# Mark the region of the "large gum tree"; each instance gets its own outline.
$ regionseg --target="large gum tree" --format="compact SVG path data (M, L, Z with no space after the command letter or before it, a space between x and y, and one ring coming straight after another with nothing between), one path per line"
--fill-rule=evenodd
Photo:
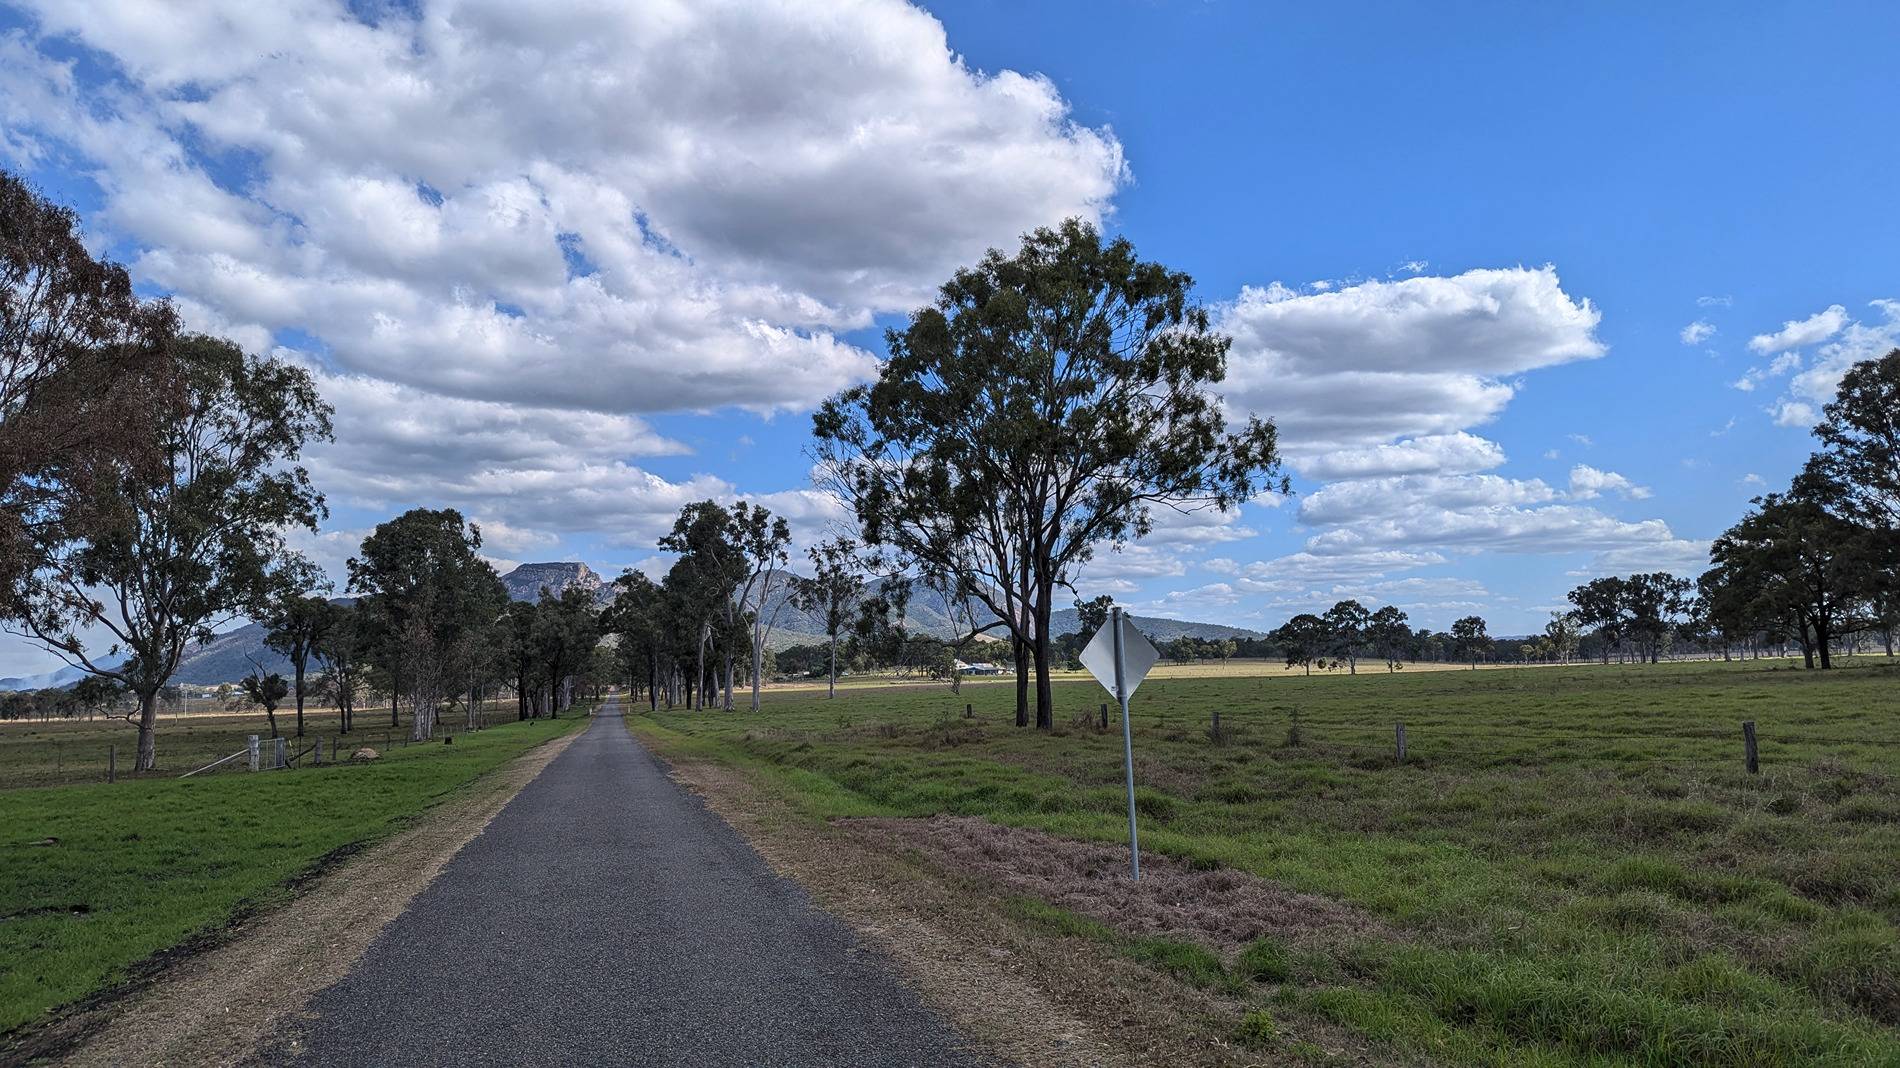
M296 461L307 441L329 437L331 412L306 371L276 359L249 357L226 340L191 335L173 346L178 401L162 417L142 421L145 440L126 460L100 461L91 476L68 491L83 496L53 539L40 543L35 567L15 599L13 615L24 630L77 668L123 685L138 698L137 771L155 767L157 698L189 649L258 603L276 572L300 559L285 547L284 531L300 526L313 531L325 512L322 498Z
M1254 418L1230 423L1214 390L1225 377L1230 339L1214 330L1187 274L1139 258L1127 239L1104 240L1094 226L1074 219L1029 233L1014 255L995 250L942 285L937 301L913 314L906 328L887 333L888 358L875 382L847 390L825 402L813 418L822 482L852 502L866 543L894 548L924 569L971 568L969 590L1003 620L1034 663L1037 726L1053 727L1050 623L1056 595L1099 548L1138 539L1150 531L1156 510L1230 509L1264 490L1286 491L1273 424Z

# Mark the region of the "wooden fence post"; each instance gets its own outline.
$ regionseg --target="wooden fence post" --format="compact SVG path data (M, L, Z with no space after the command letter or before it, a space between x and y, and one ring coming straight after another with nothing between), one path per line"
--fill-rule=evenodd
M249 735L247 741L248 769L254 772L260 770L261 756L261 743L259 735Z
M1747 772L1751 774L1759 774L1758 750L1756 732L1756 725L1754 721L1743 721L1743 727L1745 764Z
M1100 705L1100 727L1105 730L1108 725L1108 712L1106 703L1105 702Z
M1395 740L1396 760L1402 763L1406 758L1406 733L1404 723L1397 723L1395 727Z
M108 750L108 783L112 783L116 782L116 745L109 745Z

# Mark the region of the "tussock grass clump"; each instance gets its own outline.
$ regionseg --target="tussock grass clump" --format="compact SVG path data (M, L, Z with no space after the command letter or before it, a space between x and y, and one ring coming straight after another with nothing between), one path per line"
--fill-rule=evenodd
M1851 912L1838 916L1806 943L1790 962L1790 968L1808 988L1824 998L1841 1002L1888 1024L1900 1026L1900 933L1879 917L1869 913Z
M1281 1035L1270 1011L1263 1009L1259 1009L1248 1013L1234 1030L1234 1039L1242 1045L1257 1047L1272 1045Z
M1194 943L1158 937L1133 939L1123 946L1122 952L1132 959L1170 974L1182 981L1198 988L1232 989L1236 984L1217 956L1206 948Z
M1284 945L1271 938L1259 938L1243 950L1235 961L1234 970L1241 977L1255 982L1272 983L1284 983L1293 977L1293 958Z

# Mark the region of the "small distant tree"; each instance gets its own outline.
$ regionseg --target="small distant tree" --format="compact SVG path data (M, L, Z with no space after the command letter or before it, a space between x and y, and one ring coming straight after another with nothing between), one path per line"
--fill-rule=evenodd
M794 579L791 597L793 605L801 611L814 614L822 626L829 646L828 698L834 698L837 675L837 651L840 638L855 616L864 591L865 581L854 540L844 537L836 537L809 548L808 555L814 570L813 577Z
M323 594L330 588L319 570L305 561L299 560L279 571L257 613L258 621L266 627L266 646L290 660L293 671L292 685L296 712L295 736L302 738L305 733L306 678L308 669L328 628L334 624L338 612Z
M1692 582L1665 572L1630 575L1622 584L1623 614L1630 633L1636 640L1639 660L1658 663L1662 649L1672 630L1683 619L1690 607Z
M111 715L128 692L123 685L114 680L88 675L80 680L71 688L70 695L80 708L84 709L89 720L96 715Z
M1394 606L1387 605L1372 613L1368 620L1365 630L1369 643L1382 657L1390 673L1402 668L1404 656L1412 637L1406 613Z
M271 738L281 736L274 713L290 690L287 683L281 675L274 673L265 673L260 664L252 660L254 671L240 679L243 691L250 701L263 708L267 716Z
M1580 632L1575 615L1565 612L1553 612L1545 628L1545 636L1554 657L1560 659L1562 663L1568 665L1578 649L1580 642Z
M320 684L322 692L328 695L338 709L339 733L349 733L354 727L354 712L358 695L367 685L365 677L373 654L371 638L364 625L361 611L353 605L340 604L331 606L331 619L316 641L314 652L323 668Z
M1366 642L1366 632L1370 622L1370 612L1356 600L1345 600L1335 604L1323 617L1332 650L1345 655L1350 673L1356 675L1356 663L1360 650Z
M1628 624L1628 598L1625 580L1619 577L1609 576L1594 579L1569 591L1568 598L1573 607L1570 617L1583 627L1593 629L1600 640L1602 662L1606 665L1613 650L1620 658Z
M1451 632L1454 643L1455 655L1466 657L1475 671L1478 659L1490 649L1492 640L1488 634L1486 621L1481 617L1475 615L1462 618L1454 622Z
M1298 666L1310 677L1312 663L1322 656L1330 640L1331 630L1327 623L1319 616L1308 613L1301 613L1293 617L1269 636L1281 647L1287 668Z

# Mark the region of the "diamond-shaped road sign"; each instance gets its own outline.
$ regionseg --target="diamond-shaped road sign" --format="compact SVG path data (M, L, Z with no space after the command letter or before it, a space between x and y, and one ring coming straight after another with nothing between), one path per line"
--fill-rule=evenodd
M1111 694L1117 697L1132 696L1139 684L1158 661L1160 654L1152 644L1135 626L1126 614L1112 613L1081 653L1080 660ZM1124 696L1115 692L1115 656L1113 627L1118 619L1122 629L1123 677L1127 692Z

